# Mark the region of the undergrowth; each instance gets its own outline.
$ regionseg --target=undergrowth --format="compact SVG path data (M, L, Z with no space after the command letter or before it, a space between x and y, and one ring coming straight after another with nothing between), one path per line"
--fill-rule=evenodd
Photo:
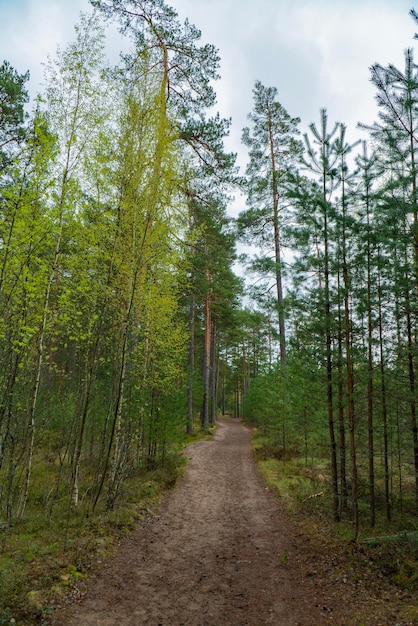
M418 520L414 514L413 493L400 504L394 503L391 520L387 521L383 504L378 512L375 527L371 529L368 519L369 511L367 499L367 478L365 474L360 474L360 533L358 542L354 545L351 512L349 507L341 514L342 520L335 524L332 519L332 500L329 464L327 459L319 457L307 460L295 451L288 450L284 460L282 451L255 430L252 442L260 470L268 485L277 491L288 512L301 522L305 534L309 534L313 541L327 542L331 549L337 550L345 558L345 565L349 564L353 579L366 578L367 584L381 585L383 580L393 589L393 593L403 592L415 594L418 592ZM383 485L376 484L376 499L383 501Z
M184 469L185 459L181 452L185 445L197 440L212 436L196 430L194 435L183 437L178 452L170 457L164 466L150 471L144 471L127 481L113 510L107 511L103 508L92 515L83 505L76 511L70 509L67 501L57 502L54 506L54 515L50 515L39 498L29 501L24 520L0 525L0 626L36 624L46 624L52 606L60 603L69 592L73 593L94 568L98 567L112 554L121 538L132 532L138 522L157 511L162 495L172 488Z

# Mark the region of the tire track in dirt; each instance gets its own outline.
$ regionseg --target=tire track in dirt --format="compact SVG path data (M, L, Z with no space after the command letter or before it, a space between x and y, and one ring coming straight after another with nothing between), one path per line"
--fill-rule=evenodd
M164 500L159 517L146 524L141 524L136 532L125 540L115 556L92 583L82 602L56 614L52 622L57 626L204 626L313 625L333 621L337 616L323 611L323 603L310 578L304 575L303 563L296 550L289 522L281 510L278 501L265 486L256 469L250 442L251 432L237 420L222 419L212 441L202 441L187 448L188 465L186 473L172 493Z

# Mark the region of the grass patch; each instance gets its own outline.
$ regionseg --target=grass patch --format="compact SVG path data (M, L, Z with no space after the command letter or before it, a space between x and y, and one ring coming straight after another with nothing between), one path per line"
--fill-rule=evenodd
M308 503L314 507L317 498L328 499L329 481L328 462L323 459L316 459L316 463L307 464L305 458L300 456L295 450L290 449L284 454L281 448L269 442L267 438L255 431L252 441L259 467L264 478L268 484L278 492L288 510L297 512L303 504Z
M284 464L276 459L263 459L259 461L259 466L262 474L267 483L275 488L284 502L288 510L296 510L304 499L309 498L312 494L312 487L311 480L301 472L299 467L292 460Z
M394 510L390 521L386 520L383 493L383 484L376 483L376 495L381 507L378 511L376 527L371 529L369 525L369 509L367 499L367 468L362 470L359 475L360 509L361 520L359 542L355 547L352 542L353 534L350 506L344 513L342 521L334 523L332 519L332 496L330 483L329 460L322 458L316 458L307 463L305 458L292 451L288 451L284 461L282 452L269 441L255 431L253 439L253 445L260 470L267 484L278 493L285 507L294 517L295 522L300 524L304 534L310 536L313 545L317 545L323 552L325 544L331 553L338 553L342 569L352 572L352 580L366 580L369 586L387 584L395 596L399 592L418 593L418 522L411 502L405 499L402 510Z

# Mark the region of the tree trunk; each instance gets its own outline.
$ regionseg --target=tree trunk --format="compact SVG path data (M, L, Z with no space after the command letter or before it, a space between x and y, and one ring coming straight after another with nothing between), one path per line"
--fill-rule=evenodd
M380 367L380 381L381 393L382 415L384 442L384 473L385 495L385 499L386 517L389 522L391 519L390 481L389 464L388 426L387 410L386 383L385 362L383 342L383 333L382 312L381 293L380 276L379 274L378 283L378 317L379 339ZM401 492L401 501L402 499L402 490Z
M367 186L366 207L367 235L367 330L368 365L367 386L368 408L367 406L368 424L368 451L369 473L370 513L370 524L372 528L375 526L376 514L375 481L374 454L374 388L373 337L372 298L371 263L371 256L372 252L370 234L371 230L370 221L369 190Z
M286 366L286 348L285 325L285 317L282 278L281 245L278 213L279 195L277 180L278 173L276 168L276 164L272 129L272 125L270 121L269 128L270 151L272 184L273 218L275 257L276 291L277 291L277 302L279 326L280 360L282 366Z
M216 332L215 325L212 321L211 337L210 374L210 423L213 427L216 423L217 411L217 378L218 374L217 361L216 338Z
M329 283L330 279L329 264L328 235L328 224L326 203L325 199L324 228L324 279L325 301L325 324L326 346L326 376L327 398L328 425L329 429L331 454L331 476L333 499L333 513L334 521L340 521L339 509L338 476L337 457L337 444L335 434L333 395L333 375L332 352L331 318L330 289ZM325 182L324 184L324 197L326 200Z
M418 427L416 407L416 386L414 360L414 350L413 335L409 297L409 293L407 293L406 312L407 336L408 358L408 374L410 397L410 409L411 425L413 440L413 449L415 478L415 496L416 506L418 510Z
M355 434L355 418L354 395L354 377L351 350L351 327L348 291L348 272L346 264L344 260L343 272L345 291L344 305L345 317L346 358L347 378L347 390L348 400L347 411L349 430L351 465L352 493L353 519L354 541L357 541L359 528L358 480L357 461Z
M338 411L339 433L339 456L340 486L341 491L340 500L340 514L347 509L348 492L347 475L347 466L346 431L344 403L344 391L343 368L343 341L342 318L341 306L339 300L338 309L338 368ZM338 274L338 282L341 280Z
M210 366L211 360L210 356L211 348L211 320L210 297L209 289L205 298L205 318L204 339L203 362L203 399L201 417L201 422L203 430L207 431L209 427L209 403L210 387L209 383L210 379Z
M193 391L194 369L194 364L195 336L194 338L195 330L195 314L194 310L195 306L195 299L193 294L190 294L189 299L189 336L188 359L188 376L187 399L188 412L187 423L187 434L191 435L193 432Z

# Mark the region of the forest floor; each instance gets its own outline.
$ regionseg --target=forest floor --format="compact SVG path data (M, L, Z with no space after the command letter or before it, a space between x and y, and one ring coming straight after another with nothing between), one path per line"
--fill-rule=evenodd
M271 624L275 626L336 624L340 626L359 625L397 625L418 624L413 618L402 622L401 607L406 598L398 597L381 583L371 589L366 585L352 580L349 572L344 574L345 561L341 561L337 549L330 546L325 536L322 544L303 532L303 524L289 517L284 510L279 497L267 488L257 469L250 441L252 431L234 419L221 419L212 441L201 441L186 448L187 470L174 489L164 500L158 513L141 521L133 534L123 539L117 551L86 583L82 582L62 606L56 606L47 623L56 626L160 626L254 626Z

